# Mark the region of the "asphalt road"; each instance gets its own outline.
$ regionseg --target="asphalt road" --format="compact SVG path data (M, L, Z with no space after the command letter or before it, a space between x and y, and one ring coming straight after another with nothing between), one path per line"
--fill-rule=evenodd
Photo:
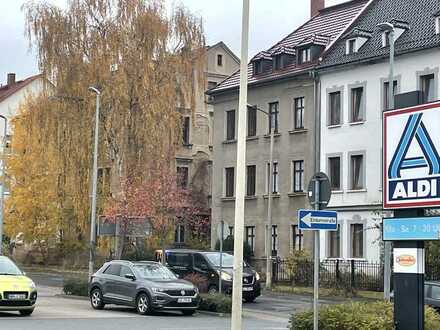
M179 313L157 313L151 316L138 316L133 309L108 305L104 311L96 311L91 308L88 300L67 298L60 296L63 282L63 274L57 273L27 272L29 276L36 282L39 290L39 298L35 312L31 317L21 317L16 313L0 313L0 329L17 330L25 329L40 330L71 330L86 330L90 329L97 330L128 329L132 330L143 329L165 330L180 329L185 330L189 329L206 330L230 329L230 317L222 317L198 313L191 317L183 316ZM312 307L311 297L305 296L281 295L270 293L265 293L253 303L244 303L243 308L243 329L256 330L272 330L287 329L290 313L306 310ZM321 300L321 304L330 304L335 302L328 300Z
M0 312L0 329L17 330L60 330L101 330L126 329L135 330L139 329L170 330L176 329L187 330L193 329L202 330L211 330L230 329L230 317L223 317L198 313L193 316L183 316L179 313L159 313L149 316L139 316L133 309L124 307L110 306L101 311L96 311L91 308L88 300L59 297L60 287L49 287L39 284L37 278L33 277L39 287L39 297L36 309L31 317L21 317L18 313L10 312ZM286 330L288 319L281 316L266 314L260 314L254 311L245 311L243 318L243 329L256 330Z

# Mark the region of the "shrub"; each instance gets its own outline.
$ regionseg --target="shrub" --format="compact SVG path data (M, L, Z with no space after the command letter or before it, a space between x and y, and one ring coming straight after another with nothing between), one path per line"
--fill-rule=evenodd
M222 313L231 313L232 307L232 301L231 297L221 294L201 294L201 300L199 308L201 310Z
M194 273L190 273L184 277L184 280L186 280L192 283L193 284L198 288L200 293L204 293L208 292L208 279L204 276L200 274Z
M329 306L321 308L319 314L319 329L324 330L394 330L393 311L393 304L382 301L371 303L353 303ZM299 330L308 330L313 329L313 311L307 311L292 315L290 321L290 329ZM440 317L431 307L425 307L425 330L431 330L440 329Z
M72 278L70 279L66 279L64 282L63 287L63 291L66 295L87 296L88 296L88 281L84 279Z

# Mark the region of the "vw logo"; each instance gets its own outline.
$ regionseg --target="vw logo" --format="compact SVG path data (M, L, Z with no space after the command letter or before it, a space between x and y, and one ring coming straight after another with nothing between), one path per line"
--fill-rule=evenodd
M185 291L183 289L181 292L182 297L183 296L185 295Z

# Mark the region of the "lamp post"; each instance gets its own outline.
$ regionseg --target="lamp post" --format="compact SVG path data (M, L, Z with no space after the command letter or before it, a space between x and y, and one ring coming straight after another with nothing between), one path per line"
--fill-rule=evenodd
M271 264L272 256L272 209L273 173L273 159L274 137L274 129L273 125L269 124L270 134L270 145L269 168L268 193L267 223L266 235L265 239L266 239L267 254L266 259L266 288L270 289L272 285L272 262ZM270 112L263 110L257 106L248 105L248 108L252 108L263 113L267 116L269 121L271 121L272 117Z
M97 189L97 171L98 173L97 164L98 153L99 121L100 101L100 97L101 93L96 87L90 86L88 90L96 94L96 100L95 123L94 142L93 165L92 191L91 223L90 234L90 244L89 267L89 281L93 274L94 268L95 257L96 233L96 211Z
M378 24L379 29L384 32L388 32L389 44L390 48L389 61L389 68L388 91L388 105L386 105L389 110L394 109L394 71L395 41L395 29L393 24L388 22ZM391 242L387 241L384 244L384 299L390 302L390 294L391 262Z
M2 156L1 171L0 176L1 174L0 207L0 255L4 254L2 250L3 246L3 234L4 212L4 197L5 175L5 165L6 159L5 155L7 139L7 119L4 115L0 115L0 116L4 121L4 130L2 148Z

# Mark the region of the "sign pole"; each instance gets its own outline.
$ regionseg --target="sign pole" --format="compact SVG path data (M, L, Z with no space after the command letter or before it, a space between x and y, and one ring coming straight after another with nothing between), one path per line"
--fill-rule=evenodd
M320 258L319 253L320 251L319 230L315 230L314 233L314 282L313 301L314 323L314 330L318 330L319 313L318 315L319 302L318 300L319 298L319 264ZM317 178L314 183L315 187L315 194L314 209L319 211L320 207L320 182Z
M221 228L220 247L220 258L219 263L220 267L219 280L219 290L218 290L221 295L222 291L222 280L221 276L222 272L222 259L223 249L224 231L224 221L222 220L220 224Z

